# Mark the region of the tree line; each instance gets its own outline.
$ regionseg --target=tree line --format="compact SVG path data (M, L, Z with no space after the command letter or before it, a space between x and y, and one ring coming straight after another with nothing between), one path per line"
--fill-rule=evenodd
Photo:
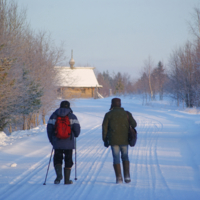
M55 85L55 74L54 67L64 60L64 52L62 47L57 47L47 33L43 31L35 33L26 21L26 11L18 9L17 3L11 0L0 0L0 103L0 131L4 131L23 130L32 128L38 126L41 120L45 123L45 117L55 104L57 97L57 89ZM167 93L176 100L178 105L183 102L187 107L200 106L200 15L200 11L197 7L194 12L194 23L190 24L190 29L194 36L194 40L186 42L182 47L173 51L169 60L168 66L163 64L160 60L156 65L150 57L145 60L141 75L136 81L131 78L129 74L117 72L111 73L107 71L97 73L98 83L104 87L99 90L104 97L112 95L142 94L144 102L155 100L157 93L161 101L165 93Z
M155 100L156 98L156 94L158 94L159 98L159 100L163 100L163 96L166 91L167 85L167 84L169 81L168 75L162 62L160 60L157 65L158 66L156 66L150 56L144 63L144 67L142 71L142 76L135 82L134 87L134 93L141 94L142 94L143 98L143 103L146 103L151 100Z
M40 116L42 116L43 123L45 123L45 116L52 107L56 98L56 88L54 85L54 66L64 58L63 50L62 47L57 47L46 32L34 32L26 21L26 10L19 10L17 5L14 1L0 0L0 103L0 131L5 130L8 126L10 133L13 130L29 129L38 125L40 120Z
M123 74L119 72L117 73L113 72L112 74L107 71L103 72L97 72L97 79L100 85L104 86L103 87L99 89L99 92L105 97L112 95L119 95L133 92L133 86L130 75L129 75L125 73Z
M124 74L124 75L119 72L110 77L109 72L98 73L97 77L100 84L105 87L99 91L105 96L109 96L109 89L113 90L114 94L119 94L119 95L128 93L131 94L141 94L143 97L143 102L146 103L151 100L155 100L157 94L160 100L163 100L163 95L166 94L170 95L177 103L177 105L183 104L187 106L187 107L200 106L200 9L195 7L194 12L194 22L189 24L191 31L194 37L193 41L187 41L184 45L179 48L174 50L171 54L170 58L167 65L160 61L156 65L153 61L151 57L149 57L144 61L144 65L140 78L136 81L131 80L129 75Z
M174 99L176 99L178 105L181 102L185 102L187 107L194 107L192 106L200 107L200 9L196 8L194 10L194 22L190 24L190 30L194 36L194 41L187 41L183 46L178 49L174 50L172 54L169 62L170 70L169 76L170 82L169 89Z

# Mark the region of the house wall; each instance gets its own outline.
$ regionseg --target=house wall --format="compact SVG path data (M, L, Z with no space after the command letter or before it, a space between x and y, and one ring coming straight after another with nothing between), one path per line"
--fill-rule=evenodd
M63 98L90 98L94 97L94 94L95 88L73 88L61 87L63 88L59 88L58 91L59 96Z

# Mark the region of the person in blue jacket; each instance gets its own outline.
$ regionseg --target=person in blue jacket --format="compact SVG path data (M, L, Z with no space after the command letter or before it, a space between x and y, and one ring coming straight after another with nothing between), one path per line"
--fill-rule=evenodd
M79 122L77 118L73 113L72 109L70 107L70 102L68 101L62 101L59 108L50 116L47 126L47 132L49 140L53 147L54 151L54 155L53 160L55 171L57 176L54 182L55 184L59 184L63 177L62 172L62 170L63 158L65 162L64 173L64 184L70 184L74 183L70 180L70 177L71 169L73 165L73 161L72 157L73 153L73 149L75 149L74 137L78 137L80 133L80 126ZM65 139L60 139L56 137L55 132L55 123L58 116L64 117L64 116L68 115L70 121L71 129L71 135L69 138Z

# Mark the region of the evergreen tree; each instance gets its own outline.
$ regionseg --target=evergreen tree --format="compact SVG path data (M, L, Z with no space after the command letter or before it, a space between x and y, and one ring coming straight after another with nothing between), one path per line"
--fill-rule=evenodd
M23 117L23 130L27 129L26 128L26 120L28 116L29 115L33 113L37 113L41 106L41 98L43 93L43 89L41 88L39 84L34 82L29 75L29 72L25 69L23 69L21 86L22 84L21 91L21 96L19 97L20 99L18 100L19 104L19 106L18 113L22 115Z
M159 96L160 100L163 100L163 92L164 86L163 88L164 84L166 75L164 73L164 68L162 63L161 60L158 64L157 72L158 74L158 91L159 89L158 93L159 91Z
M114 78L115 87L114 90L114 94L119 94L117 95L124 93L124 85L121 73L119 71L116 76Z

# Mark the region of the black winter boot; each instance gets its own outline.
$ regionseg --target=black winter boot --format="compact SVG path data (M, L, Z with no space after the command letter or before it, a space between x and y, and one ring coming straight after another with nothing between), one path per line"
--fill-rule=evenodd
M58 164L54 166L55 170L57 176L54 182L54 184L59 184L63 177L62 174L62 165L60 164Z
M130 166L129 161L123 161L123 167L124 179L126 183L127 183L131 182L130 175Z
M113 164L113 165L115 172L116 178L116 182L117 184L122 183L123 183L122 175L121 172L121 168L120 164Z
M71 168L64 168L64 184L73 184L72 180L68 180L70 179Z

